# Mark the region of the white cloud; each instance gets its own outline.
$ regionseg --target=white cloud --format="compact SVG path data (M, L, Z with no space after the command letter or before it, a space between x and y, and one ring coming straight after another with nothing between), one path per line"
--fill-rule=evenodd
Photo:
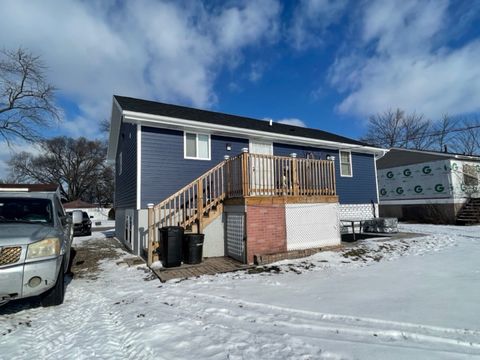
M437 119L446 112L452 115L480 111L480 69L477 64L480 57L480 41L472 41L456 48L448 48L449 32L448 26L454 26L447 13L448 1L417 1L411 0L402 2L392 1L374 1L365 8L357 47L353 46L336 59L329 72L329 83L346 95L338 106L340 112L366 116L392 108L399 107L408 111L415 111L433 119ZM369 49L368 55L364 49Z
M268 41L275 40L278 34L278 24L275 20L280 11L280 6L278 2L273 0L258 1L240 2L240 6L227 8L212 20L214 24L219 46L224 49L236 49L258 41L259 35Z
M82 112L79 116L82 121L66 122L64 128L70 134L76 134L79 130L77 124L87 130L96 128L99 121L109 116L112 95L117 94L204 106L209 106L217 100L213 87L217 75L224 66L233 66L241 61L242 51L248 47L277 40L280 6L277 0L256 1L244 0L208 9L196 2L139 1L122 3L114 1L89 2L52 0L37 2L13 0L2 4L2 20L0 24L0 45L10 49L22 46L41 56L49 68L48 77L59 89L62 96L74 101Z
M283 124L292 125L302 127L307 127L307 125L301 120L297 118L283 118L285 119L273 120L274 121ZM269 120L271 119L266 119Z
M325 35L325 30L331 25L337 22L347 6L348 0L301 0L294 12L293 20L289 29L289 38L293 47L298 50L304 49L311 46L316 46L323 43L322 37Z
M250 71L248 75L248 79L253 83L259 81L262 77L264 73L266 67L264 63L258 62L253 62L250 67Z

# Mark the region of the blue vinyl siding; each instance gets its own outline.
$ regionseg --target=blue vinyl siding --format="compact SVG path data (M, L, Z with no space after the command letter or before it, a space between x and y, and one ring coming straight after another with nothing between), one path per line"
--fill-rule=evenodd
M352 163L353 177L341 177L339 170L339 152L336 150L331 150L302 146L290 145L274 143L274 155L281 156L288 156L292 153L296 153L298 158L305 158L310 152L315 159L326 159L327 154L335 156L335 166L337 193L341 204L354 204L369 203L373 200L376 204L378 201L377 196L375 172L375 166L374 155L352 152Z
M183 131L146 127L142 126L142 154L141 197L141 207L145 208L148 203L158 203L195 179L219 163L224 160L225 155L235 156L240 153L242 148L248 147L248 139L243 139L211 135L211 160L198 160L184 159L184 135ZM227 152L226 148L227 143L232 146L232 150Z
M115 208L136 208L137 166L136 167L137 158L137 129L136 125L126 123L122 123L120 131L118 147L117 150L115 176ZM122 174L118 175L119 163L118 165L120 151L122 154Z
M213 135L211 137L211 161L184 159L184 135L183 131L156 128L142 126L142 147L141 207L145 208L148 203L158 203L195 179L222 161L225 155L235 156L239 154L242 148L249 146L249 139L236 138ZM341 204L353 204L377 202L374 155L352 152L352 161L353 177L341 177L339 171L339 154L337 150L331 150L302 146L274 143L274 155L287 156L294 151L298 157L305 158L308 153L312 153L315 159L325 159L328 154L335 156L335 163L337 190ZM226 150L227 143L233 147L231 151Z

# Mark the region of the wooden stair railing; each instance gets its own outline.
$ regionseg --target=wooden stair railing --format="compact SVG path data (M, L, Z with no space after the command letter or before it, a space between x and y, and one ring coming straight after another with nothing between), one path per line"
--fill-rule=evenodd
M156 205L148 207L148 242L146 246L148 266L152 263L154 252L158 244L156 238L158 235L156 229L166 226L181 226L185 228L189 228L196 224L198 233L202 232L205 219L213 209L219 206L225 198L226 191L224 171L226 161L223 161L175 193Z

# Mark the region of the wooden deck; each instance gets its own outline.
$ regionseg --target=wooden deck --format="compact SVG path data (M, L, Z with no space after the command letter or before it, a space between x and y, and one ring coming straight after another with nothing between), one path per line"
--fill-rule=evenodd
M152 270L162 282L174 279L184 279L201 276L202 275L211 275L248 269L256 266L253 265L249 265L241 263L228 257L212 257L203 259L202 263L193 265L185 264L179 267L152 269Z

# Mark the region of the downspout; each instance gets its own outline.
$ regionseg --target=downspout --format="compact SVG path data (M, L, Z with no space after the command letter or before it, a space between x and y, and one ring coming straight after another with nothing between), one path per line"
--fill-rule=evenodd
M380 153L376 154L375 153L374 159L375 177L376 191L377 200L376 202L378 207L379 205L379 192L378 179L377 164L377 160L378 160L385 156L388 151L389 153L389 150L387 149L382 149ZM374 218L375 217L375 211L373 211Z

